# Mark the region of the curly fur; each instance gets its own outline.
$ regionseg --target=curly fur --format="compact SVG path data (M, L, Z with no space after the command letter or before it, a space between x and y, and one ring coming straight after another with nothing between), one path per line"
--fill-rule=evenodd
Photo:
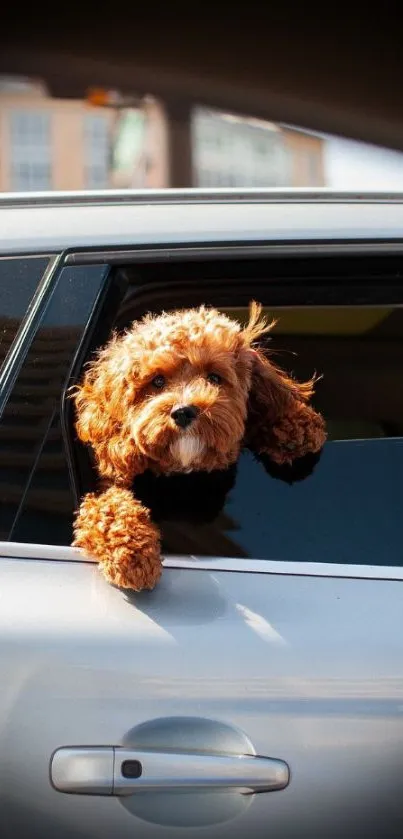
M100 494L88 493L82 502L75 524L75 544L98 560L102 571L106 579L115 585L136 590L152 589L161 576L160 543L158 530L151 520L148 510L138 502L130 491L113 486Z
M289 464L311 452L316 452L322 448L325 438L325 426L323 418L308 403L314 392L315 379L302 384L291 379L260 352L256 352L248 408L248 415L244 444L259 454L268 454L277 465Z
M280 466L320 450L326 438L323 418L308 404L314 390L315 379L301 384L290 378L253 344L274 326L261 318L261 307L252 303L249 322L245 328L225 315L206 307L147 317L136 323L121 337L114 336L88 367L82 383L74 392L79 438L92 447L100 476L108 488L100 495L91 494L84 498L76 519L74 544L97 558L107 579L117 585L135 589L152 588L160 577L159 534L146 508L137 501L131 490L134 478L149 470L156 475L223 470L236 462L242 446L247 446L259 455L266 455ZM198 415L188 429L178 428L171 414L180 405L193 405ZM158 390L154 383L155 376L164 376L165 384ZM209 379L209 373L219 377L219 382Z

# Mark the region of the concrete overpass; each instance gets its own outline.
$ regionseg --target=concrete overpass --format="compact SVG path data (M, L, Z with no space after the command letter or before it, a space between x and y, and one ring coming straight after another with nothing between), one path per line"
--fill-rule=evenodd
M55 95L82 97L89 86L100 85L145 94L151 91L163 101L169 113L177 154L172 160L173 182L179 186L183 183L189 162L188 117L191 104L197 103L267 119L338 134L403 149L403 113L400 81L403 75L403 53L400 42L399 2L393 2L380 6L360 8L349 5L347 15L341 6L332 9L291 2L275 14L267 5L252 0L237 13L232 4L203 4L202 11L173 2L159 11L153 7L110 7L97 15L83 3L78 13L72 8L57 7L57 15L49 15L49 6L36 2L34 14L24 17L19 7L8 4L2 12L0 39L0 71L44 76Z

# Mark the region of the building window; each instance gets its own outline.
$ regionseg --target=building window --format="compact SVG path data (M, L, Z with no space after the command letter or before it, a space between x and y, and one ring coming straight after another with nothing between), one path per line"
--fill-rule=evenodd
M12 111L10 120L11 160L11 188L15 191L38 191L51 189L51 130L50 117L48 113L25 110L25 111Z
M108 187L109 175L110 149L109 136L109 127L107 118L99 115L90 115L85 117L84 122L85 178L85 184L88 189L102 189Z

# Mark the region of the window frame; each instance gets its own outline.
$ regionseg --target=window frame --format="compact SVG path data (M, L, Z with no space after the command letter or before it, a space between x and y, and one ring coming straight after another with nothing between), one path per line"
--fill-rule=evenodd
M110 268L114 266L146 261L160 262L166 260L168 255L185 259L215 258L227 260L235 255L258 257L272 255L275 250L277 256L292 256L305 255L311 257L334 254L383 255L402 254L403 248L401 243L371 243L327 243L316 249L314 243L293 243L277 248L272 245L261 245L256 248L252 245L212 246L208 244L194 248L175 246L167 248L161 246L153 248L119 249L72 251L55 255L46 282L42 279L43 290L36 303L33 315L27 321L23 344L24 354L21 359L16 355L14 361L15 377L18 373L39 325L44 307L57 279L58 269L70 265L108 264ZM292 562L288 561L244 558L165 555L162 564L167 568L206 571L222 571L290 576L328 577L367 580L386 580L403 581L403 567L361 565L312 562ZM96 560L84 555L77 549L67 546L0 541L0 559L33 559L39 561L61 561L97 564ZM93 311L84 330L70 369L68 380L86 343L90 338L90 334L96 327L95 312ZM107 283L112 273L110 270L100 297L105 302ZM64 387L61 397L61 416L64 417L63 403L66 391ZM0 420L2 406L0 401Z

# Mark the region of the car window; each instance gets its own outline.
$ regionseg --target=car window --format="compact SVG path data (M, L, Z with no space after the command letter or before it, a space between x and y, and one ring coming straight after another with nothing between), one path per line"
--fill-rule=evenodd
M26 314L31 300L49 261L47 257L26 257L22 258L0 258L0 371L23 318Z
M208 523L190 521L180 500L190 496L189 490L177 486L171 496L178 500L179 516L160 516L164 553L297 561L403 565L400 547L403 535L401 510L403 462L403 397L400 385L403 354L403 293L398 283L391 284L380 268L369 279L363 268L360 283L349 276L344 287L336 278L333 260L324 267L305 265L296 285L291 283L284 265L274 281L272 261L266 271L245 264L235 277L225 265L170 265L164 272L162 264L123 268L111 281L101 309L94 311L94 302L106 277L98 267L77 269L63 277L72 294L75 323L64 309L65 326L58 323L63 299L62 284L35 341L45 340L51 350L55 374L52 393L44 383L48 373L37 342L31 349L9 407L32 394L27 411L33 428L20 433L3 480L2 538L39 543L70 544L73 513L81 494L95 487L95 475L88 450L75 439L71 409L60 411L60 394L68 376L69 384L76 380L94 348L104 343L113 327L120 331L146 312L210 303L243 322L247 317L248 303L253 297L264 304L266 313L279 319L269 343L278 363L302 379L316 371L324 376L318 385L314 404L326 417L330 439L311 474L291 483L288 475L280 474L245 451L241 455L235 475L231 475L222 507ZM35 393L43 396L34 433L32 415ZM87 320L91 330L79 353ZM0 434L17 437L0 426ZM140 483L139 490L147 495L147 486ZM329 296L338 303L329 306Z
M0 538L19 541L69 544L73 502L60 425L60 402L71 362L101 288L107 269L101 266L89 268L67 268L63 270L5 407L0 424Z

